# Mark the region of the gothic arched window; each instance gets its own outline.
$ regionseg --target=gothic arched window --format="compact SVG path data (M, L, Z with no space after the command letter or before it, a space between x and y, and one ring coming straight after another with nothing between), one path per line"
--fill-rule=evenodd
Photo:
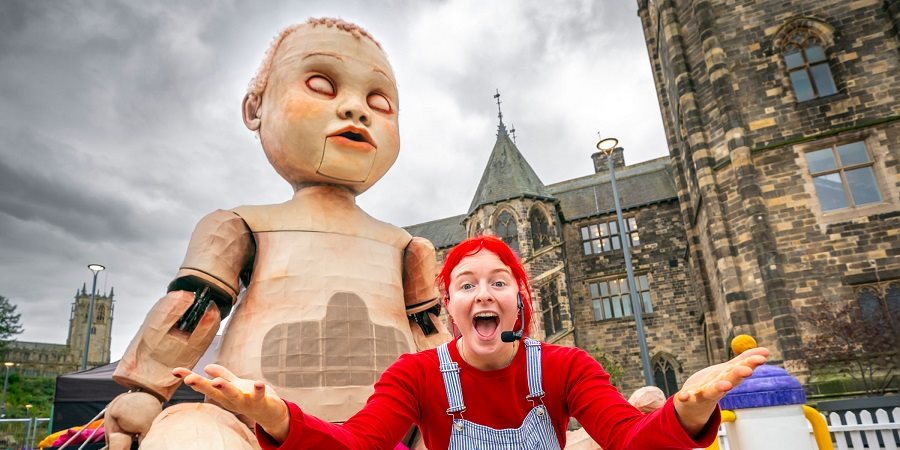
M498 217L495 226L495 234L499 237L517 253L519 250L517 224L514 216L509 211L503 211Z
M479 236L483 234L483 229L480 220L476 220L471 227L470 236Z
M837 89L833 79L825 49L820 39L807 28L798 28L791 32L784 41L782 52L785 63L797 101L801 102L831 95L837 93Z
M654 384L661 389L666 395L668 397L674 394L678 391L678 387L675 372L673 365L669 359L660 356L653 365Z
M550 234L550 228L545 214L537 208L533 208L529 214L529 220L531 231L532 247L534 252L551 243Z
M858 288L856 292L861 319L874 329L884 326L896 332L900 332L900 282L892 281L873 284Z
M885 297L886 308L895 332L896 334L900 329L900 283L896 282L890 284L886 290Z
M96 316L96 320L100 322L104 321L105 320L106 310L104 305L99 305Z
M559 302L556 281L544 285L540 290L540 301L542 313L545 336L551 336L561 331L563 327L561 313L561 306Z

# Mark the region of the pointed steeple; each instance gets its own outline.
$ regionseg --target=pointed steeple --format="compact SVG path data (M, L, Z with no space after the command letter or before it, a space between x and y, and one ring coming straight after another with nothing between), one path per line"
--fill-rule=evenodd
M499 122L497 135L498 139L502 136L508 136L507 130L503 121L503 117L501 107L501 102L500 98L499 89L497 89L494 98L496 99L498 110L498 116Z
M110 287L110 289L108 297L110 299L112 299L114 295L114 287Z
M500 113L497 139L468 211L470 214L480 206L510 199L524 197L550 199L554 198L546 187L519 151L507 132ZM499 92L496 96L499 110Z
M83 283L82 291L82 295L87 295L86 290L86 283L87 282Z

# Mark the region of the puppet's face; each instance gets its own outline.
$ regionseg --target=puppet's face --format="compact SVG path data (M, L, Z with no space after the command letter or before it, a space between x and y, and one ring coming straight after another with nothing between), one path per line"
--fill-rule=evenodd
M269 80L259 108L260 126L259 133L266 155L279 174L298 189L304 185L323 183L346 186L358 194L369 188L384 175L396 159L399 151L398 96L394 76L383 52L369 39L357 38L346 32L332 28L308 25L288 35L275 54Z

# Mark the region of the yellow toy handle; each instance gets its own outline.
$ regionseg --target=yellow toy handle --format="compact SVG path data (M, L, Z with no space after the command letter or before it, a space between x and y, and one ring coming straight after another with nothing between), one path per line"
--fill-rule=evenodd
M813 429L813 433L819 450L834 450L829 431L828 430L826 421L818 411L811 407L804 405L803 407L804 415L811 424Z
M734 422L736 418L736 416L734 412L730 410L721 410L720 415L721 413L721 423ZM715 439L711 445L706 450L720 450L718 434Z
M803 409L805 417L812 425L814 437L816 441L819 450L834 450L830 435L827 427L827 423L818 411L811 407L803 405ZM736 417L735 413L730 410L721 410L721 423L735 422ZM713 443L706 450L719 450L718 435Z

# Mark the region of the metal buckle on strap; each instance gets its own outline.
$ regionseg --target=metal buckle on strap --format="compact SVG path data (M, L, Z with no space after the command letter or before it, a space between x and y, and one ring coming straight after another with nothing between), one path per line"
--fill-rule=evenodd
M546 406L543 401L544 396L545 396L543 392L533 396L531 395L527 395L526 398L532 404L532 408L536 407L538 402L543 406L544 406L546 410Z
M454 409L449 407L446 411L446 413L450 416L455 419L457 419L456 415L458 414L458 419L460 420L464 420L463 414L462 414L466 409L466 407L464 407L460 410L456 411L451 411Z
M459 365L454 362L450 362L445 364L440 364L440 370L442 373L451 372L458 372L459 370Z

